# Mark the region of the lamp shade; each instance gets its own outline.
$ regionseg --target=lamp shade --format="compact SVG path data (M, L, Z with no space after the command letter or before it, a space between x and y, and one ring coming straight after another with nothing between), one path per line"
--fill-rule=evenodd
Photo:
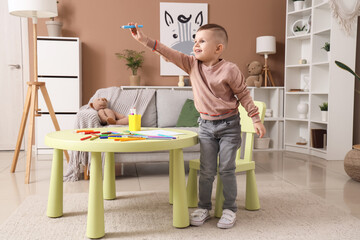
M25 17L46 18L55 17L58 15L57 10L57 1L55 0L8 0L8 4L9 12L12 16L13 15L21 17Z
M259 54L272 54L276 53L276 38L273 36L262 36L256 38L256 53Z

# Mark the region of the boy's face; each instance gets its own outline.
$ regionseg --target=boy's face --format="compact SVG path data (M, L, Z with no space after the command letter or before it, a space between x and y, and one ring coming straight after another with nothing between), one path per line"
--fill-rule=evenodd
M217 61L223 49L222 45L220 48L221 43L219 43L219 41L215 33L211 30L203 30L196 33L195 42L193 47L193 51L195 55L196 59L197 59L205 63L205 64L209 62L216 61Z

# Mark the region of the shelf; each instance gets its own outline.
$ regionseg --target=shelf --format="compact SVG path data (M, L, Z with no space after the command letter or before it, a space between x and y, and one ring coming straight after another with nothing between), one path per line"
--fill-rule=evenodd
M328 123L323 121L315 120L311 120L312 123L321 124L327 125Z
M290 65L284 66L287 68L306 68L310 67L310 64L292 64L294 65Z
M297 11L292 11L287 14L290 16L301 17L305 16L309 16L311 13L311 7L307 8L305 8L301 10Z
M310 33L308 33L301 35L295 35L286 37L290 40L292 39L299 40L303 40L310 39L311 35Z
M291 144L289 143L285 143L285 146L295 147L299 148L306 149L308 148L308 144L304 145L299 145L295 143Z
M280 117L265 117L264 121L284 121L284 118Z
M285 117L286 122L287 121L291 121L304 122L308 122L308 119L293 118L289 117Z
M326 28L326 29L319 30L315 32L314 31L314 35L330 35L331 32L330 28Z
M329 61L322 61L324 62L319 62L313 63L313 66L320 66L325 65L325 66L329 65Z
M328 93L326 92L312 92L311 95L328 95Z
M288 95L307 95L310 93L305 91L293 92L289 92L291 91L285 93Z

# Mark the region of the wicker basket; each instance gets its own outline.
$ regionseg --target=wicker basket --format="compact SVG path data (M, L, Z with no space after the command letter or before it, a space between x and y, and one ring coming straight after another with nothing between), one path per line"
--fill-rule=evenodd
M255 138L254 144L254 148L257 149L268 149L269 147L270 142L270 138Z

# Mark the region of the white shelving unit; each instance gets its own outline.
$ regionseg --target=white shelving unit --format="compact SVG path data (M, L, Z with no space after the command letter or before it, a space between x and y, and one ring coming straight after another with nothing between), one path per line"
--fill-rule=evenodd
M268 151L283 150L283 140L284 110L283 112L284 104L284 87L265 87L259 88L253 87L249 87L250 93L254 100L262 101L266 103L267 109L273 109L272 117L265 117L264 124L267 130L267 134L264 136L270 138L270 144L269 148L263 150ZM166 89L177 90L192 91L192 87L190 86L185 87L169 86L121 86L122 89ZM259 151L259 149L255 149L255 151Z
M81 43L79 38L57 37L38 37L37 43L38 57L38 80L46 83L46 87L61 130L68 129L73 129L76 118L76 114L81 106ZM38 98L38 105L40 109L41 116L36 118L36 146L38 154L47 154L52 152L52 149L45 145L44 140L46 134L55 130L43 97Z
M265 102L267 109L272 109L272 117L265 117L264 124L266 128L267 133L264 137L270 138L270 144L268 149L262 149L267 151L272 150L283 150L283 139L284 117L284 87L263 87L259 88L253 87L248 87L252 96L254 100L259 101ZM260 151L258 148L254 150Z
M329 5L325 0L306 0L306 7L299 11L294 11L293 0L287 0L285 59L285 110L284 149L286 150L315 155L330 160L339 160L344 159L345 155L352 147L353 128L354 78L335 65L335 60L346 63L350 68L355 68L356 46L356 24L354 24L350 36L342 31L336 20L332 17ZM326 139L327 145L322 148L313 148L311 134L312 129L326 129ZM310 23L310 31L302 35L294 35L292 29L294 22L300 19L305 23ZM305 119L300 118L296 107L300 103L308 103L309 110ZM329 107L327 122L322 121L319 105L328 101ZM330 51L329 55L322 48L325 42L330 42ZM306 139L306 145L298 145L299 137ZM301 90L293 93L294 89ZM302 62L305 58L306 63Z

